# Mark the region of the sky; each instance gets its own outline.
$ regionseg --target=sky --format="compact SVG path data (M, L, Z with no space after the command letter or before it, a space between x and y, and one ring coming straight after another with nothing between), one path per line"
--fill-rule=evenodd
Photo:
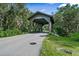
M38 11L48 14L52 15L50 14L55 14L57 12L57 8L65 5L66 4L60 3L28 3L26 6L27 8L33 12L36 12Z
M51 15L56 13L57 12L57 8L59 8L67 5L69 3L28 3L27 2L26 7L33 12L37 12L38 11ZM74 5L76 3L70 3L70 5ZM79 7L79 4L78 5Z

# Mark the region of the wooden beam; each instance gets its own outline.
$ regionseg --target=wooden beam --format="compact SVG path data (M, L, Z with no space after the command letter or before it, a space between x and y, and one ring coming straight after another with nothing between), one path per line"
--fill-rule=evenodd
M49 24L49 33L51 33L52 25L50 21Z

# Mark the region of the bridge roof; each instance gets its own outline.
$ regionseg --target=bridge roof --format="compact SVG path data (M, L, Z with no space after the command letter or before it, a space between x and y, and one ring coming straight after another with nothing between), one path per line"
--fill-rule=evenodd
M53 16L40 12L37 12L35 13L27 19L29 20L32 19L34 16L39 15L44 15L50 18L51 22L54 23L54 21ZM37 20L33 22L40 23L47 24L46 20L45 22L43 18L42 20L37 19Z

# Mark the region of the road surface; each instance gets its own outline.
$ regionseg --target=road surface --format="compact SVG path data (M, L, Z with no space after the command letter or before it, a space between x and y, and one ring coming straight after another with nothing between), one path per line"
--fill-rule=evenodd
M46 37L44 36L48 34L45 33L34 33L30 34L27 34L19 35L11 37L0 38L0 56L38 56L40 52L41 47L43 39ZM34 45L29 44L33 42L37 43Z

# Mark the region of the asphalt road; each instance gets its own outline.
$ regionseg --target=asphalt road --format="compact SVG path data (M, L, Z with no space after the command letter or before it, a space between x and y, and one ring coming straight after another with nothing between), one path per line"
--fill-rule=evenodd
M48 35L45 33L30 33L32 34L27 34L19 35L11 37L0 38L0 56L39 56L40 51L42 44L42 42L45 37L45 35ZM37 44L32 45L29 43L34 42Z

